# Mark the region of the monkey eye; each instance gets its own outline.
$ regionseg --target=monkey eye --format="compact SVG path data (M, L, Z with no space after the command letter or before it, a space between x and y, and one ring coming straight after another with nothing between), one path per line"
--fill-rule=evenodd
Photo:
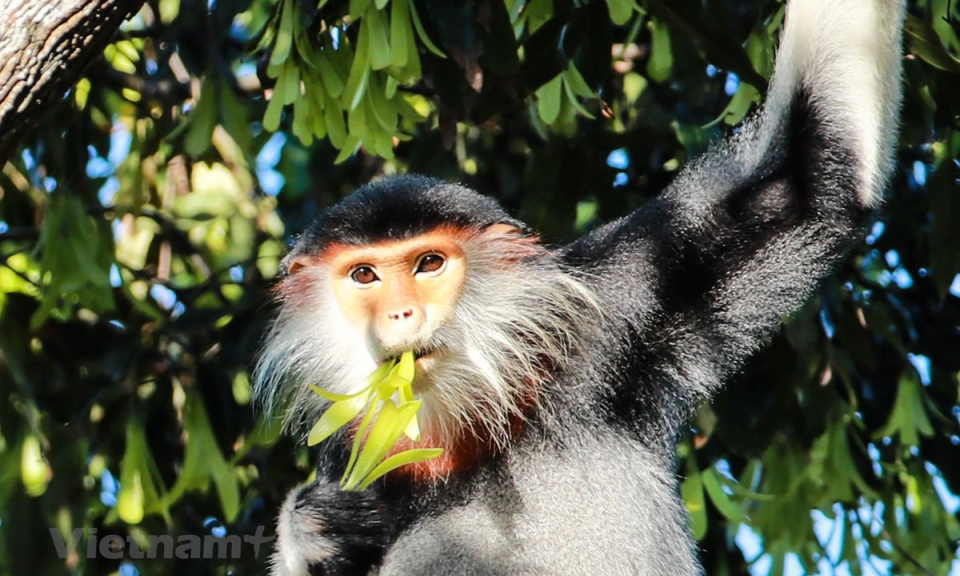
M438 254L426 254L419 262L415 273L426 273L438 271L442 268L445 262L444 258Z
M360 266L353 270L350 275L351 279L355 282L362 285L369 284L379 279L379 278L370 266Z

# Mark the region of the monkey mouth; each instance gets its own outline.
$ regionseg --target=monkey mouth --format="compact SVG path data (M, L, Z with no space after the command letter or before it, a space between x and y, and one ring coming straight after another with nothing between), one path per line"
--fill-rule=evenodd
M414 352L415 360L419 360L423 358L430 358L435 356L440 353L444 349L440 346L436 345L429 346L415 349Z
M414 359L417 360L437 357L446 348L441 345L436 344L413 347ZM381 363L399 360L400 354L391 354L382 357L380 360Z

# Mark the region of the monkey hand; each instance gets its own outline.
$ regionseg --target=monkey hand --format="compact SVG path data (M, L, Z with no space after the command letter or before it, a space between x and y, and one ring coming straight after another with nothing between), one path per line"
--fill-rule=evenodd
M292 490L281 508L278 522L276 551L271 561L271 576L344 576L365 575L381 560L389 538L389 527L377 496L367 491L355 492L341 489L337 483L326 480L319 480Z

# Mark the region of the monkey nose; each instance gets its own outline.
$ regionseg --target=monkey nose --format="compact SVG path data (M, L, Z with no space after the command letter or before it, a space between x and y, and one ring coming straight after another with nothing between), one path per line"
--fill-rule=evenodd
M377 325L378 338L384 346L397 346L418 333L424 323L425 315L424 310L416 306L403 306L395 308L388 309Z
M394 306L390 306L386 308L386 322L390 329L397 330L397 329L408 330L417 326L425 320L425 310L416 303L404 302L406 303L398 303Z
M407 308L402 310L388 312L387 316L391 320L397 321L402 320L411 319L414 315L414 310L411 308Z

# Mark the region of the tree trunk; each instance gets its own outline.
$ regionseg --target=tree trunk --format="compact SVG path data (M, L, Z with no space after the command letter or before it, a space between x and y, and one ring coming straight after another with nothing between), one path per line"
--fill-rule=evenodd
M37 124L45 109L63 97L64 93L75 83L88 63L100 54L122 21L142 4L144 0L0 0L0 167L8 159L24 136Z

